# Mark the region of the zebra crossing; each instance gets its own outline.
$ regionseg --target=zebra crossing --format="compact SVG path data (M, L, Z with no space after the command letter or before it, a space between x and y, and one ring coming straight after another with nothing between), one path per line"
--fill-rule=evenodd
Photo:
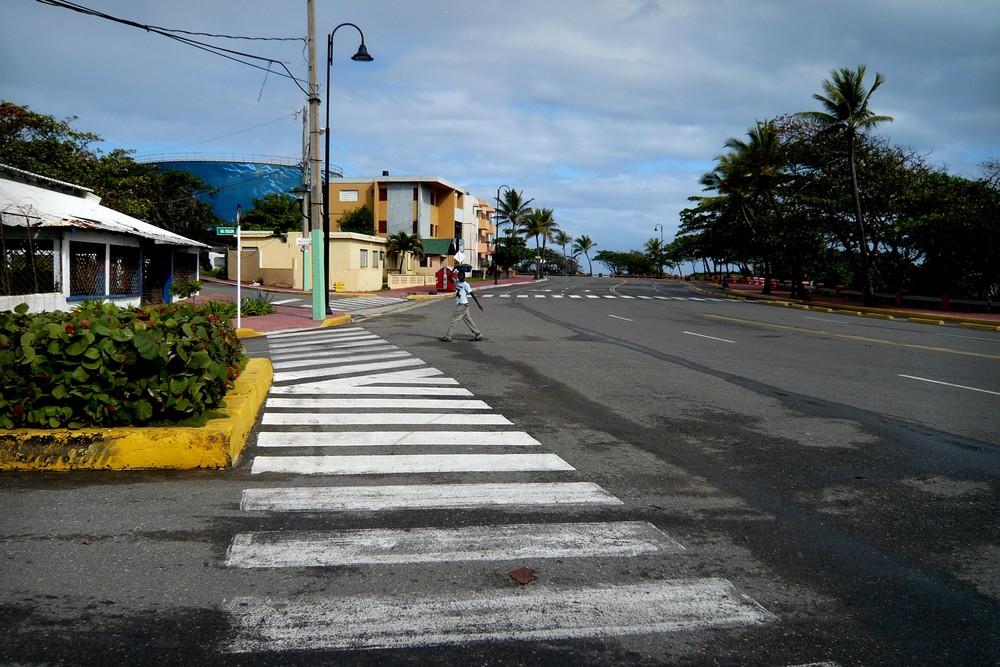
M404 297L370 296L352 296L348 297L336 297L328 299L329 307L333 310L353 314L390 307L409 301ZM278 305L290 305L305 308L312 308L311 303L305 303L298 298L272 302Z
M662 296L610 294L562 294L540 293L512 293L497 294L488 292L479 291L475 292L479 298L489 298L517 300L522 299L584 300L628 300L651 301L685 301L708 302L747 303L743 299L739 300L715 297L675 296Z
M325 513L331 516L375 517L370 528L307 530L263 530L235 533L227 553L226 567L257 569L338 567L429 567L436 564L494 564L502 572L535 559L633 558L650 554L684 554L685 546L647 521L540 521L494 525L431 525L397 529L378 526L379 512L486 509L517 514L531 508L617 508L624 503L597 484L573 477L576 468L462 387L457 381L359 326L342 329L274 334L269 339L275 373L251 466L253 483L242 491L240 512L279 519L293 513ZM491 590L405 591L400 594L323 593L282 597L245 595L226 601L224 609L235 634L225 649L233 653L425 647L502 640L562 640L771 625L779 620L725 578L704 576L625 583L604 580L588 585L532 585Z

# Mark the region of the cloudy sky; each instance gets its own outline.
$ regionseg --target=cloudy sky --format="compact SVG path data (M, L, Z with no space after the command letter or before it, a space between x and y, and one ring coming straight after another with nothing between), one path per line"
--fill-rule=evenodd
M912 147L950 173L977 178L983 160L1000 157L1000 12L994 0L350 0L315 0L321 60L325 61L326 34L343 21L360 25L374 63L351 62L359 37L349 26L337 31L331 89L332 162L353 178L380 174L436 176L491 201L501 185L513 186L538 206L552 208L560 227L575 237L587 233L601 250L639 249L650 238L672 239L688 197L701 194L698 178L710 169L728 137L742 137L756 120L820 107L812 98L833 69L864 64L887 80L872 99L872 109L896 120L877 130L895 143ZM102 149L127 148L140 157L152 154L301 155L303 93L291 79L228 60L150 32L30 0L4 0L0 35L0 98L61 118L77 116L74 127L102 135ZM305 38L307 0L77 0L78 4L142 24L196 32L244 36ZM193 37L225 47L282 61L300 79L308 78L303 41L240 41Z

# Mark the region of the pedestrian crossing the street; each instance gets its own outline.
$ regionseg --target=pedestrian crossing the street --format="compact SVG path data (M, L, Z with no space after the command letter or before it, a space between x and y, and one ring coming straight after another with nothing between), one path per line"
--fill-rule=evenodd
M500 573L536 560L628 559L658 554L684 559L685 545L649 522L615 519L559 521L560 508L622 509L625 503L598 485L584 479L571 464L435 368L359 326L329 330L274 334L268 338L275 372L250 469L253 481L243 491L239 509L255 517L256 530L234 534L225 562L231 568L264 569L338 567L393 568L494 564ZM779 619L720 576L632 581L593 581L484 590L451 586L446 592L342 593L323 588L317 593L243 595L227 600L224 608L234 633L226 649L233 653L425 647L502 640L562 640L774 625ZM484 510L511 514L551 509L548 519L484 525L455 520L456 513ZM448 510L440 524L394 529L377 520L389 512ZM313 530L280 530L286 516L305 513L332 517Z

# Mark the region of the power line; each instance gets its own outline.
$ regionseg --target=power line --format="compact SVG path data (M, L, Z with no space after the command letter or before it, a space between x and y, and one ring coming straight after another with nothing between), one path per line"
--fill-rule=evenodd
M305 41L304 38L266 38L235 36L194 32L164 28L117 17L65 0L35 0L39 3L80 13L137 28L169 38L185 44L269 73L273 71L270 65L278 65L285 71L274 73L292 80L304 93L309 94L302 84L305 83L292 74L284 61L225 48L190 38L181 35L194 35L230 39L280 41ZM244 58L267 62L267 67L241 59Z

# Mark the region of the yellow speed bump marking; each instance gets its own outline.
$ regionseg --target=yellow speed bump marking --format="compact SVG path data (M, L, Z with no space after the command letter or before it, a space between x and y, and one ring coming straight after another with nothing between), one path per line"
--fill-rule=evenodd
M704 315L708 318L746 324L760 327L780 329L797 332L841 338L864 342L881 344L906 348L940 352L991 359L1000 359L1000 355L965 351L951 348L905 343L895 341L807 328L718 315Z

